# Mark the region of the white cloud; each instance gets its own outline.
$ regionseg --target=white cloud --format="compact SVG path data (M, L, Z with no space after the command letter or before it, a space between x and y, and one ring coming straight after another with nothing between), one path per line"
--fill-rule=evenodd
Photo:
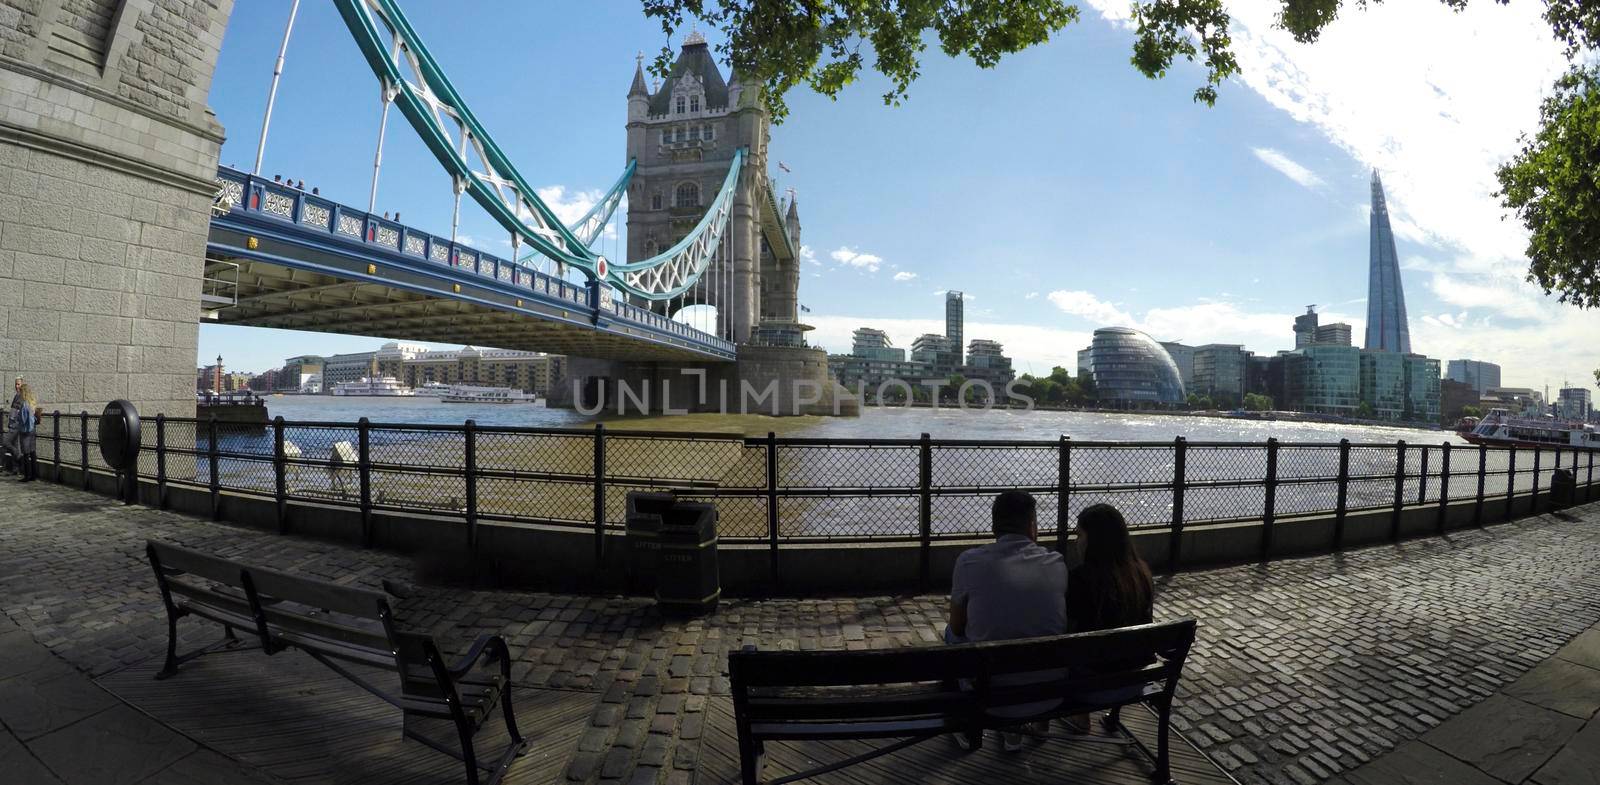
M917 273L903 271L895 273L892 280L904 282L912 280L918 277Z
M1431 310L1418 295L1430 294L1458 314L1447 320L1412 317L1413 348L1438 359L1468 357L1501 363L1506 383L1538 386L1546 379L1584 380L1600 362L1600 349L1591 338L1600 333L1600 313L1564 306L1524 280L1526 236L1519 222L1507 219L1496 197L1495 167L1516 152L1518 135L1536 129L1539 103L1567 64L1538 3L1471 3L1461 13L1431 2L1349 5L1314 44L1299 44L1274 24L1282 0L1228 0L1233 48L1242 69L1235 82L1253 91L1293 119L1317 131L1361 165L1380 171L1396 236L1432 248L1432 259L1406 259L1413 314ZM1125 31L1131 27L1127 0L1089 0L1103 16ZM1180 65L1167 79L1194 81L1202 76L1198 66ZM1366 227L1368 206L1351 204L1351 219ZM1226 91L1215 111L1229 111Z
M876 272L883 261L881 257L868 253L859 252L847 246L842 246L829 253L830 257L839 264L866 270L870 272Z
M1057 290L1049 293L1047 297L1061 311L1068 314L1081 317L1099 326L1117 326L1130 325L1134 322L1133 318L1110 303L1101 300L1090 292L1065 290Z
M1256 147L1251 150L1259 160L1305 188L1314 188L1324 185L1324 181L1316 174L1275 149Z
M809 264L820 265L821 263L817 258L814 249L807 245L802 245L800 251L800 256L802 261Z
M1035 299L1039 296L1039 292L1033 291L1026 294L1024 298L1026 300L1031 300Z

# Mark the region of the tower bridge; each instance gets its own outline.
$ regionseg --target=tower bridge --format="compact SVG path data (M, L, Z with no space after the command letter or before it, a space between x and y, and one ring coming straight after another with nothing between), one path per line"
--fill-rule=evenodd
M231 3L226 0L85 0L74 13L6 8L24 37L0 42L0 106L17 107L0 126L0 281L25 297L4 302L0 370L27 373L44 399L69 409L123 396L174 414L190 409L196 314L219 323L498 346L568 354L570 404L622 403L621 386L647 387L650 410L735 407L739 389L778 386L781 413L834 412L823 352L806 347L797 313L799 218L794 198L781 203L767 174L770 115L740 78L724 79L702 36L690 35L664 83L650 89L638 63L627 95L626 168L589 214L570 224L558 219L482 125L392 0L331 0L381 87L383 120L396 109L451 179L456 209L449 234L430 232L215 163L223 134L204 103ZM476 202L512 238L512 253L501 258L459 242L462 198ZM608 259L594 247L626 197L626 258ZM715 324L700 330L677 317L691 306L716 310ZM700 384L669 385L682 371L700 372ZM20 213L15 196L41 207ZM70 120L48 109L75 106ZM192 47L172 49L171 40L198 42ZM814 401L795 384L822 391Z

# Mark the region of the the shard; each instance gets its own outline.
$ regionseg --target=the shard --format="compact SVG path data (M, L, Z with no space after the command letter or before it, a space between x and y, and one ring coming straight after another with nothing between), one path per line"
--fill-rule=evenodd
M1405 353L1410 353L1411 349L1406 308L1396 248L1381 181L1375 169L1371 181L1370 248L1370 261L1365 344L1365 349Z

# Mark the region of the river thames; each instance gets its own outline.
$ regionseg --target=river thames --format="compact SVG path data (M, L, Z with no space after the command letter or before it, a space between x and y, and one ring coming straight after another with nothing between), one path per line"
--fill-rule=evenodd
M712 414L621 418L584 415L571 409L547 408L543 405L445 404L433 398L385 398L317 396L275 396L266 399L270 415L293 421L353 422L364 416L378 423L458 424L471 418L481 425L541 427L586 427L600 419L610 428L765 435L769 430L783 436L806 437L902 439L927 433L936 439L985 439L1008 440L1055 439L1063 434L1079 441L1161 441L1183 436L1193 441L1263 441L1274 436L1285 442L1329 442L1347 438L1354 442L1464 443L1454 432L1437 429L1110 412L1087 412L869 407L858 417L778 417Z

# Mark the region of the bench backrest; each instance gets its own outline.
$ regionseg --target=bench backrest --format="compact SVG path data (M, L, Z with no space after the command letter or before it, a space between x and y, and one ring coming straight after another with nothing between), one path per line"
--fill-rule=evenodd
M186 574L234 587L243 587L242 576L244 569L240 564L223 558L168 543L151 540L147 542L147 552L155 565L162 569L166 574Z
M1195 635L1196 620L1186 619L1096 632L1007 641L850 652L794 652L746 650L729 654L729 673L736 706L746 719L862 720L1022 706L1048 699L1159 682L1161 692L1171 695Z

